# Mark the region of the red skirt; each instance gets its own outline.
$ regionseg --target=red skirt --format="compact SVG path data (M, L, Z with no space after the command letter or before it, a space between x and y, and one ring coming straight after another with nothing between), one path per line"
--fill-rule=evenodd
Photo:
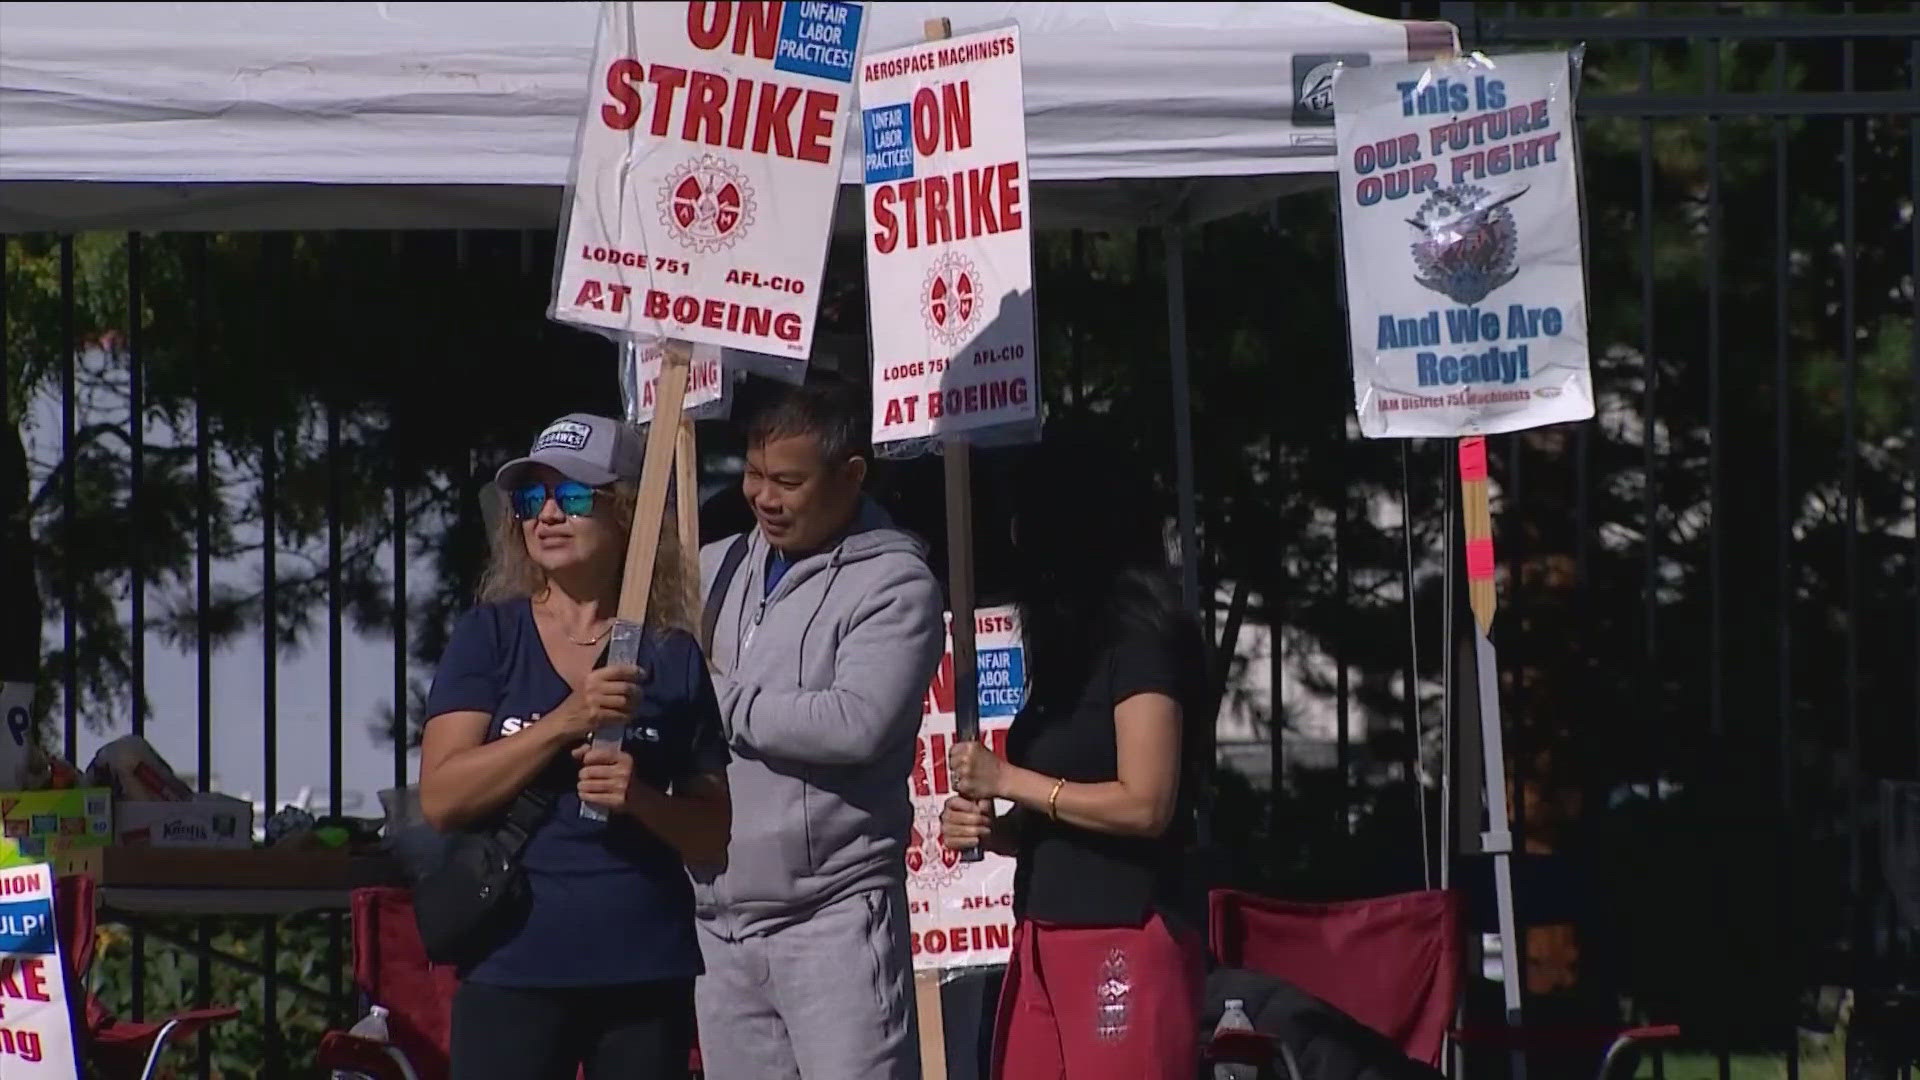
M991 1075L994 1080L1193 1080L1198 1065L1199 1013L1204 975L1204 949L1197 936L1154 915L1141 927L1067 927L1022 919L1014 931L1012 953L998 1004Z

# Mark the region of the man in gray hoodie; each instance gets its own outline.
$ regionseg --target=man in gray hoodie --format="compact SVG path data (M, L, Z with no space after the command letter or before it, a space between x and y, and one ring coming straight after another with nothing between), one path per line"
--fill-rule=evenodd
M694 868L699 937L707 971L695 988L700 1042L707 1076L715 1080L907 1080L919 1077L903 855L911 820L908 786L924 694L944 649L943 600L920 543L863 494L868 408L855 387L836 382L796 388L756 417L749 433L744 490L757 526L702 551L702 591L716 617L709 652L732 757L728 770L734 821L724 868Z

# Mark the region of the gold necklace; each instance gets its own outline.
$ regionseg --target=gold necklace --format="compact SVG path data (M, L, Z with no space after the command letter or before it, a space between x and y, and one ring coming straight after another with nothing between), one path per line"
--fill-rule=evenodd
M617 620L611 618L601 631L585 641L577 640L563 625L562 632L564 637L572 644L578 647L592 647L607 637ZM550 614L551 618L558 623L558 619Z
M611 619L604 629L586 641L581 641L574 638L563 629L563 633L572 644L581 647L590 647L597 644L606 637L612 628L614 623Z

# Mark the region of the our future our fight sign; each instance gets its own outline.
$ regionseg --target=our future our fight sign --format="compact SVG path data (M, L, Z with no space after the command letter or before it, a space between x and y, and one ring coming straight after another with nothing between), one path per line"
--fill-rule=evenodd
M864 56L860 64L867 281L874 369L872 438L878 444L1032 421L1038 414L1030 212L1019 29L1005 26Z
M1344 68L1335 80L1333 97L1340 166L1340 212L1356 406L1362 432L1370 437L1450 437L1510 431L1593 416L1578 176L1571 105L1576 66L1566 52Z
M579 131L571 198L557 255L552 315L559 320L651 337L696 342L803 360L810 352L862 31L864 4L829 0L743 2L605 3L595 55L591 93Z

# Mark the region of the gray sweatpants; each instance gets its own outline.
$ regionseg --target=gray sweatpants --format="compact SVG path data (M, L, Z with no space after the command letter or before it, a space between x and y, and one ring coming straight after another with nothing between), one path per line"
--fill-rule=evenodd
M698 1039L707 1080L919 1080L918 1040L912 983L907 901L904 884L857 893L817 911L807 921L770 933L726 941L700 920L698 937L707 973L696 982Z

